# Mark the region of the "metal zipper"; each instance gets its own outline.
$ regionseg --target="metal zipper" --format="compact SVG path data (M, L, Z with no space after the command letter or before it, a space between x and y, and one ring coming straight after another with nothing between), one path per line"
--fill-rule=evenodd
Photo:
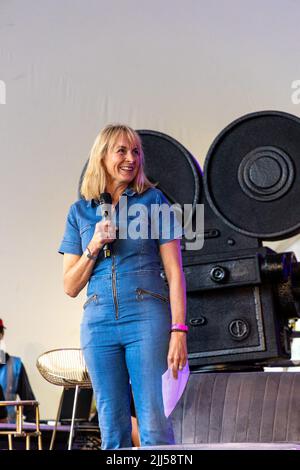
M86 300L86 301L83 306L84 309L90 302L97 300L95 299L97 299L97 295L95 294L91 296Z
M169 299L166 297L160 294L156 293L153 292L142 288L138 288L137 287L136 292L139 296L144 293L144 294L148 294L155 298L156 298L163 301L167 303L169 303Z
M116 281L115 262L115 257L116 256L112 255L112 285L114 302L116 314L116 319L118 319L118 306L116 288Z

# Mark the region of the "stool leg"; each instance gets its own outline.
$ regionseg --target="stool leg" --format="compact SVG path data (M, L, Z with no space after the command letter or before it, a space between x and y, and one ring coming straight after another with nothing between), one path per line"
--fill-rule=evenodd
M17 405L16 410L16 430L18 434L20 434L22 433L23 415L23 406L21 405Z
M60 417L63 400L64 394L64 388L61 395L61 396L57 413L54 428L52 434L49 450L53 450L54 443L56 435L58 422Z
M79 387L78 384L75 389L75 394L74 398L72 416L70 433L69 437L68 450L71 450L72 444L73 435L75 419L77 404Z
M38 450L42 450L42 437L40 433L38 436Z
M13 450L12 441L12 435L10 434L8 434L8 442L9 450Z
M42 437L40 427L40 420L39 405L37 405L36 408L36 431L38 434L38 450L42 450Z
M30 435L26 435L26 450L30 450Z

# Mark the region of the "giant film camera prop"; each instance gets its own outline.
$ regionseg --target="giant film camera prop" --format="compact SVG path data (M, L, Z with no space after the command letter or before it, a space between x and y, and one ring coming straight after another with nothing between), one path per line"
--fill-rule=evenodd
M194 217L197 202L204 204L205 222L204 246L200 251L186 251L186 240L182 239L182 255L187 288L187 308L189 365L193 368L226 368L250 365L266 365L290 358L291 333L290 320L300 318L300 268L293 252L277 253L262 245L263 241L282 240L300 232L300 118L281 112L270 111L254 113L241 117L226 127L214 140L206 157L203 175L195 159L179 142L162 133L146 130L138 131L142 139L145 154L146 174L165 194L172 203L192 204Z
M197 251L187 250L185 237L181 241L182 254L187 290L187 321L189 326L188 341L189 363L192 369L217 369L255 367L289 359L291 355L291 335L290 320L300 318L300 266L293 252L277 253L263 245L262 241L283 240L300 232L300 119L287 113L271 111L247 114L229 125L216 137L207 154L203 174L196 160L178 141L162 133L149 130L139 130L145 154L145 171L149 179L163 191L171 203L191 204L193 219L197 203L204 204L204 247ZM81 174L79 189L86 167L86 163Z

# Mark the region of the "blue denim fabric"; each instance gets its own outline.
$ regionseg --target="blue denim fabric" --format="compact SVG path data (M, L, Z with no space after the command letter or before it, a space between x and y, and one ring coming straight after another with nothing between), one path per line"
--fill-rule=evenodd
M117 239L112 244L112 256L105 259L101 251L89 281L81 326L81 345L92 382L96 400L102 439L102 449L115 449L121 447L131 447L131 427L129 381L131 382L140 434L141 445L159 445L174 443L173 433L170 421L164 415L162 395L162 374L166 371L171 315L168 299L168 289L161 275L162 271L159 253L159 245L178 237L179 229L172 224L169 238L165 238L158 223L158 239ZM68 216L64 238L59 249L60 253L82 254L93 235L95 225L101 218L96 204L92 201L80 200L71 206ZM151 188L139 195L129 188L122 194L128 196L128 208L137 202L149 208L151 204L168 203L161 192L155 188ZM117 222L118 227L123 221L118 219L118 204L116 208Z

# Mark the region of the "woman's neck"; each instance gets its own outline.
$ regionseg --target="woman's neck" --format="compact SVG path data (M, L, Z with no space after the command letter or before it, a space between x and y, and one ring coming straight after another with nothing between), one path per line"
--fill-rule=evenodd
M106 192L110 193L112 197L112 201L113 205L116 205L118 202L122 194L128 186L128 184L126 183L122 183L118 185L111 184L107 184L106 188Z

